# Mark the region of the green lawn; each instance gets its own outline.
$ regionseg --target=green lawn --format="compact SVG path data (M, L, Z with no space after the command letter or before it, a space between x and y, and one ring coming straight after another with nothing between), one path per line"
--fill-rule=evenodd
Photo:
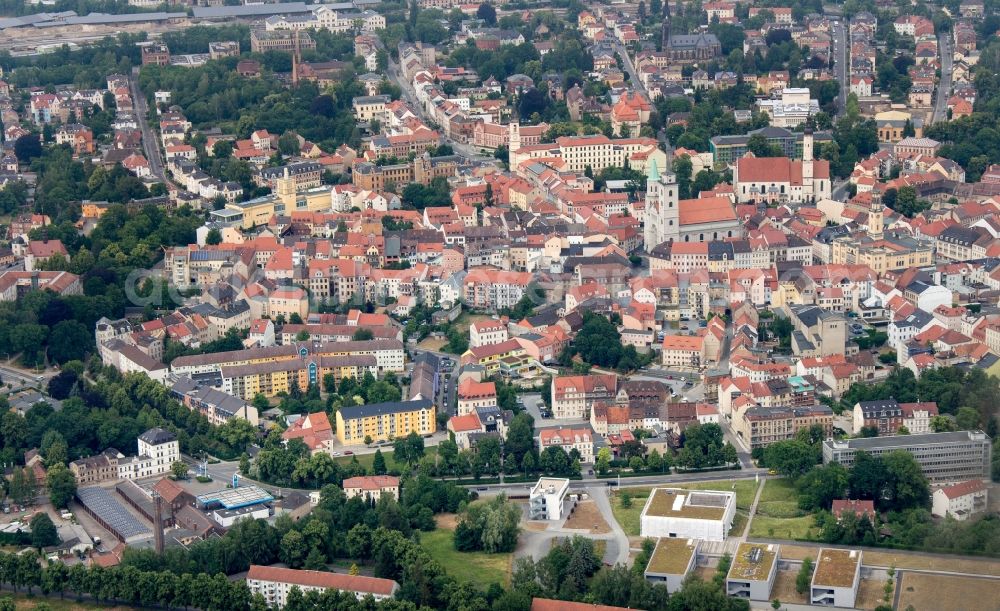
M757 515L773 518L797 518L804 517L810 514L798 508L797 493L791 481L787 479L768 479L765 483L757 509Z
M616 520L628 536L640 536L640 515L649 494L650 488L638 489L625 488L615 493L610 499L612 507L613 514ZM622 493L628 493L631 497L631 506L627 508L623 507L621 503Z
M513 554L488 554L480 552L458 552L453 548L454 531L439 528L434 531L420 534L422 547L445 568L448 574L460 581L474 583L485 589L492 583L507 585L510 576Z
M783 501L793 501L797 500L797 493L791 480L784 478L769 478L765 483L761 496L760 502Z
M735 491L736 495L737 512L732 529L733 533L742 533L746 523L747 513L752 505L758 484L755 480L738 480L734 482L724 480L718 481L675 484L665 484L661 487L679 488L693 490ZM625 532L629 536L640 536L640 514L652 488L648 487L624 487L615 493L611 499L613 514ZM624 491L632 496L632 506L628 508L621 507L621 495Z
M344 465L351 463L354 458L357 458L358 462L370 473L375 456L374 452L369 454L358 454L347 456L334 457L334 462ZM395 468L400 468L393 460L393 450L388 446L382 449L382 454L386 462L387 469L391 471Z
M787 539L809 539L811 530L814 536L820 531L814 524L814 516L810 515L793 518L774 518L757 514L753 519L749 533L750 537L782 538Z
M139 608L126 605L120 605L112 607L107 605L99 605L95 603L77 603L73 594L67 594L64 600L55 595L50 598L40 594L36 587L35 596L31 597L21 593L15 594L4 591L0 598L8 598L13 600L18 611L28 611L36 609L40 604L45 605L52 611L87 611L100 609L110 611L133 609Z
M805 539L810 537L810 531L819 532L814 525L814 514L798 509L797 494L791 479L768 479L765 483L757 510L751 525L749 535L755 537Z

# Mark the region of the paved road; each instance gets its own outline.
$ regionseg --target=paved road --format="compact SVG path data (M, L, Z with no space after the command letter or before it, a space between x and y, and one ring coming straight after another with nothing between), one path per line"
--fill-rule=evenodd
M145 97L139 88L137 79L139 68L135 67L129 77L129 88L135 104L135 113L142 136L142 143L146 158L149 162L152 175L167 184L167 182L158 139L148 123L148 105Z
M43 386L51 378L58 374L58 371L50 369L39 372L31 371L10 366L8 360L8 364L0 366L0 377L2 377L3 383L12 382L16 384L14 390L20 390L20 387L27 386Z
M622 59L625 70L629 75L631 84L635 90L639 92L648 100L649 96L645 87L639 78L628 52L622 43L616 39L612 37L616 51Z
M835 76L840 86L840 91L838 97L838 108L842 113L846 108L846 103L849 91L849 80L847 76L849 67L848 53L849 43L847 30L843 21L840 21L833 29L834 65Z
M395 62L390 53L389 60L388 73L400 88L402 93L402 99L407 102L423 121L427 123L437 123L427 113L417 97L411 82L407 80L400 70L400 66ZM478 149L473 146L455 141L447 136L442 129L442 136L447 144L451 146L455 153L468 157L482 157Z
M834 181L834 187L831 193L831 199L838 201L847 201L848 197L847 189L850 182L845 180L838 183L838 181Z
M947 120L947 101L950 97L952 85L953 55L950 32L942 32L938 37L939 52L941 57L941 76L935 94L934 106L931 118L931 123Z
M720 471L655 475L636 477L620 478L620 485L624 487L647 486L673 483L715 481L734 481L750 479L766 474L767 470L759 468L749 468L736 471ZM466 486L486 493L513 492L527 493L535 482L527 483L483 484ZM593 476L586 476L581 480L570 480L570 489L579 490L602 484L606 486L611 482L611 487L618 485L619 478L598 479Z
M612 537L608 541L604 561L609 564L627 564L630 548L628 537L614 517L606 485L602 487L594 486L587 489L588 494L595 502L603 517L612 530Z

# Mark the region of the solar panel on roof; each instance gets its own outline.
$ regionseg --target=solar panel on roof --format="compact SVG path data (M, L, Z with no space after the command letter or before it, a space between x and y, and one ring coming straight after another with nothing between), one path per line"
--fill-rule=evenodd
M268 502L273 500L273 496L261 488L251 485L235 488L225 489L201 495L196 498L198 504L204 507L219 505L226 509L234 509Z
M99 517L118 535L126 539L152 532L109 494L107 490L97 487L79 489L76 494L82 504Z

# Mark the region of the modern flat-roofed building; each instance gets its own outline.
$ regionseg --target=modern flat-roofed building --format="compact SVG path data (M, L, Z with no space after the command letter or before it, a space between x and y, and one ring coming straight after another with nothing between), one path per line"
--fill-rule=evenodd
M822 548L811 580L810 603L814 605L854 608L859 585L862 561L862 552L857 550Z
M641 537L694 538L712 541L723 541L731 528L735 514L735 494L731 492L656 488L650 495L640 515Z
M684 539L660 538L657 544L644 572L645 578L651 582L665 585L669 593L674 593L682 587L684 580L694 567L697 561L697 554L700 543L695 539Z
M726 580L726 595L762 601L768 601L777 571L777 567L780 554L780 546L773 544L752 543L744 542L739 547L733 558Z
M255 53L262 53L270 51L294 52L297 46L299 50L316 50L316 41L307 32L294 32L286 30L267 31L263 29L252 28L251 33L251 51Z
M436 423L432 401L424 399L410 401L392 402L355 406L345 406L336 412L336 435L342 445L358 445L364 443L367 436L372 442L386 441L405 436L412 432L422 435L432 435L436 429Z
M544 477L539 480L529 493L529 517L533 520L560 520L563 516L564 501L569 485L569 479L551 478Z
M360 600L370 595L376 600L391 598L399 588L398 582L391 580L357 575L356 576L326 572L251 565L246 580L251 594L261 593L269 607L278 608L285 606L289 592L296 586L304 593L314 590L335 590L352 593Z
M823 463L837 462L848 468L853 465L857 452L863 451L875 456L882 456L896 450L908 451L914 456L929 481L935 483L964 481L974 479L989 480L991 473L991 439L981 430L870 438L858 438L823 441Z

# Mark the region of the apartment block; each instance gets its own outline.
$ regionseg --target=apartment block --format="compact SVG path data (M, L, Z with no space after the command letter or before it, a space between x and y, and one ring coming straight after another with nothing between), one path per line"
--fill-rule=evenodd
M303 594L313 591L334 590L353 593L359 600L371 595L376 601L393 597L399 588L399 584L392 580L356 575L350 575L326 572L251 565L246 578L248 588L252 594L261 594L270 608L283 608L293 587L297 587Z
M431 435L437 430L433 404L430 400L422 399L418 400L342 407L336 414L336 435L342 445L359 445L365 443L365 439L369 437L372 442L389 441L399 437L404 437L413 431L419 435Z
M617 394L618 378L613 374L594 374L578 376L564 376L554 378L551 387L551 403L554 419L584 419L589 418L591 410L596 403L613 403Z
M931 483L957 482L975 479L989 479L991 472L991 439L982 431L951 432L869 438L856 438L824 441L822 450L824 463L837 462L848 468L852 466L858 452L862 451L875 456L882 456L897 450L903 450L911 453L921 467L925 476Z

